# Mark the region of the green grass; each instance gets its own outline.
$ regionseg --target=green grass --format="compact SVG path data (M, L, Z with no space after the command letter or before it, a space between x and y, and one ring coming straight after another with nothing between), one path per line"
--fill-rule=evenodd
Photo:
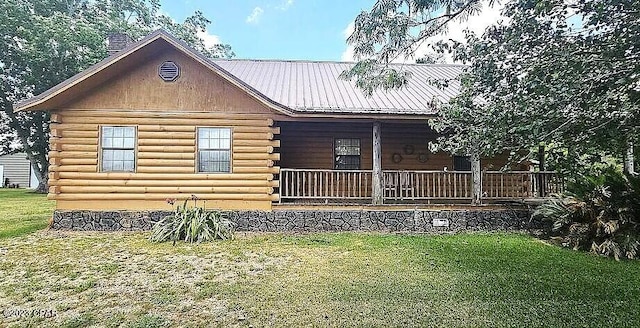
M86 327L94 325L107 327L298 326L386 326L507 327L518 326L597 327L640 326L640 262L614 260L559 248L522 234L466 234L438 236L354 233L293 235L281 234L239 234L236 240L196 245L177 243L152 244L147 241L148 233L89 233L45 231L0 239L0 326ZM53 318L4 318L1 312L8 309L55 310Z
M22 189L0 189L0 239L9 237L13 237L31 233L38 230L46 228L54 206L54 202L46 200L46 195L34 193L33 191Z

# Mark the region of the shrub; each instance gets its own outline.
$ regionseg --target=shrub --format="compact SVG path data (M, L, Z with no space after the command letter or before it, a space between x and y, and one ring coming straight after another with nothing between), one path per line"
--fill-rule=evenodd
M538 207L532 216L552 222L552 234L560 237L563 245L578 250L588 250L594 253L608 256L612 256L616 259L625 258L633 259L638 258L640 249L640 178L636 176L623 174L620 170L610 167L595 175L586 176L569 185L570 193L555 196Z
M193 196L194 205L190 207L187 200L181 205L174 206L173 214L166 216L155 224L150 239L153 242L173 241L174 246L177 240L183 240L190 243L209 241L220 239L225 240L233 237L233 223L218 211L211 211L197 205L197 199ZM174 204L175 200L168 200L169 204Z

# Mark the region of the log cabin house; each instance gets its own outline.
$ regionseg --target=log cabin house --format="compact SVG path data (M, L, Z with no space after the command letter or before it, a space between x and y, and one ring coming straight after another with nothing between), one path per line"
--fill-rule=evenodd
M429 152L428 142L438 137L428 126L427 120L436 117L431 100L446 101L456 94L458 86L454 83L443 89L429 85L428 78L452 78L461 73L462 65L404 65L414 75L407 87L389 92L378 91L368 98L353 83L339 79L338 75L349 67L350 63L270 60L210 60L164 31L160 30L112 54L104 60L43 93L16 105L15 111L48 110L51 114L49 198L57 201L57 210L136 210L169 209L166 198L186 199L194 195L207 202L207 207L229 210L271 210L280 206L310 206L314 204L390 204L471 203L474 186L469 158ZM482 171L479 194L483 201L518 200L544 196L561 188L553 173L531 172L528 167L516 167L519 171L499 171L507 159L503 157L481 159Z

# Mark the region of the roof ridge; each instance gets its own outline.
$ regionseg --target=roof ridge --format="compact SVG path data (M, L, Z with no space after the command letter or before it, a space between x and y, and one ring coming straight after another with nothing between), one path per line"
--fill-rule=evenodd
M346 61L324 60L296 59L261 59L239 58L215 58L211 61L218 62L262 62L285 63L303 63L336 64L355 64L355 61ZM420 66L443 67L463 67L468 66L463 64L441 63L432 64L414 63L390 63L390 65L397 66Z

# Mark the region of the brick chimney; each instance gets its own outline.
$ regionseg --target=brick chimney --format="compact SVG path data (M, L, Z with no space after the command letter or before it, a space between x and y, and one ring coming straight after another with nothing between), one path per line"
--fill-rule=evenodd
M113 33L108 36L108 45L107 47L109 55L112 55L126 48L129 44L134 43L130 36L125 33L117 33Z

